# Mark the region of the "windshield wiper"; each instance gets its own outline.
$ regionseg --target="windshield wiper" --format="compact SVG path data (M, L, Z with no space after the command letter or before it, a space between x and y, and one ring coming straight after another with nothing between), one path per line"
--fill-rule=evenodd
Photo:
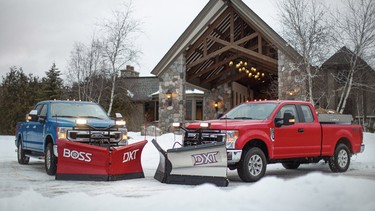
M75 116L63 115L54 115L51 117L56 117L69 118L77 118Z
M78 116L78 118L89 118L102 119L102 118L95 116Z
M219 119L224 120L232 119L234 118L225 117L223 117Z
M254 118L248 117L236 117L233 119L252 119Z

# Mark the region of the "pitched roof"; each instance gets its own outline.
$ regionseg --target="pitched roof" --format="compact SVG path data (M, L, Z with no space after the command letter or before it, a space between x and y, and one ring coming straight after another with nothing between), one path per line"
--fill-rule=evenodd
M150 101L151 99L151 94L154 93L159 90L159 79L156 77L129 77L125 78L121 78L121 82L126 89L131 93L128 93L134 102L135 101Z
M340 49L322 64L322 67L332 66L339 65L349 65L351 60L354 54L352 51L345 46ZM360 56L358 59L358 65L365 68L372 69L367 63L368 62L364 61Z
M210 24L215 21L218 16L227 8L229 3L244 17L251 23L255 29L259 31L262 35L272 42L275 46L290 58L295 59L300 58L300 56L292 47L288 45L286 41L282 38L268 25L257 15L244 3L240 0L210 0L198 15L169 50L155 67L151 73L158 76L164 71L166 67L192 43L201 36Z

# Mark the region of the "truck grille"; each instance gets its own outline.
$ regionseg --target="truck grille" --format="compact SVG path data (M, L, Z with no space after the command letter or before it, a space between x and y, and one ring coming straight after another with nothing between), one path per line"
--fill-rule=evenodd
M92 143L99 142L117 142L121 141L121 137L122 133L121 131L97 131L99 130L91 131L73 130L69 130L68 133L68 139L72 141L83 142L94 142Z
M196 131L189 131L185 132L184 141L184 146L198 145L203 144L219 142L223 142L225 139L225 133L221 133L221 131L217 130L200 130Z

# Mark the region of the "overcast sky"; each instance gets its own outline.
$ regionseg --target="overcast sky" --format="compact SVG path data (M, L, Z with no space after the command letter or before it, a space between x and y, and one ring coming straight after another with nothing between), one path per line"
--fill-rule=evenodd
M5 76L11 66L22 67L26 73L32 73L41 77L45 76L45 72L51 67L54 61L61 72L65 72L67 68L67 61L75 42L89 43L97 25L105 18L109 18L112 10L119 8L120 4L127 0L0 0L0 76ZM208 2L208 0L133 0L135 14L135 18L140 19L144 22L141 28L145 32L137 41L139 47L143 52L139 60L139 65L131 64L143 75L150 75L151 71L188 26ZM244 0L245 3L267 23L278 31L277 11L274 0Z

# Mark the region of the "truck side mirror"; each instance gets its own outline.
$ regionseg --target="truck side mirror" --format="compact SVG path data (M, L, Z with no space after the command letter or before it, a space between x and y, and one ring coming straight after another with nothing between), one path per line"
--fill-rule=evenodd
M120 114L122 113L115 113L115 119L122 119L124 117Z
M283 118L277 118L277 116L274 120L276 128L277 127L281 127L283 124Z
M288 112L285 112L283 118L283 125L288 125L286 126L290 125L293 125L295 123L295 119L294 115Z
M31 110L27 116L27 120L30 121L37 121L38 119L37 110Z

